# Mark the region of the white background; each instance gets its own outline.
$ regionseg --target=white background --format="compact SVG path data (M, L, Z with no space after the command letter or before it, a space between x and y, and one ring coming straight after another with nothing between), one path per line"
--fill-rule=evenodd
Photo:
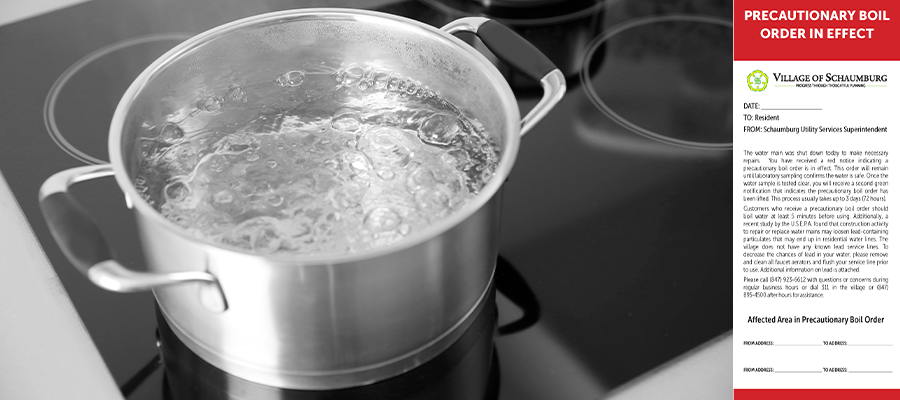
M896 271L900 239L889 241L891 257L887 267L862 266L859 274L833 273L818 276L865 277L884 276L890 279L888 292L825 291L825 298L743 298L743 275L742 210L744 205L771 206L777 203L743 202L742 161L745 150L838 150L888 150L891 161L900 163L900 146L896 145L900 131L900 62L800 61L735 61L733 69L735 159L733 180L734 200L733 262L734 294L734 388L900 388L900 328L900 275ZM789 82L775 82L775 72L787 75L864 74L888 74L887 87L848 88L802 88L773 86ZM877 315L885 318L884 324L747 324L749 315L766 316L817 316L848 317L852 315ZM888 126L888 133L743 133L744 125L797 126ZM820 370L824 367L845 367L849 370L888 370L891 374L823 373L744 373L743 367L771 367L776 370ZM784 344L821 344L823 340L842 340L850 343L892 344L892 347L838 346L743 346L746 340L755 341L769 340ZM900 211L896 204L900 194L897 178L900 166L890 167L888 203L891 211ZM769 76L768 88L761 92L750 91L746 77L757 68ZM762 108L821 108L821 111L769 111L744 109L744 103L758 102ZM780 121L745 121L743 114L780 114ZM895 237L900 237L900 218L886 227ZM761 277L775 275L771 273L755 273L747 276ZM850 204L827 204L844 207Z

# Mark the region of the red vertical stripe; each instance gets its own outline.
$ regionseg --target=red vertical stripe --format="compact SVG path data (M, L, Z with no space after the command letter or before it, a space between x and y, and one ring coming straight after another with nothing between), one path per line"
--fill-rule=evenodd
M734 400L896 400L900 399L900 389L734 389Z

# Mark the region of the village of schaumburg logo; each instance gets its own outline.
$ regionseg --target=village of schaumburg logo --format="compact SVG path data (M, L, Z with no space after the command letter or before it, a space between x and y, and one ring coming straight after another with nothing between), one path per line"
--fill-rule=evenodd
M753 91L759 92L764 90L767 86L768 81L768 77L765 73L760 70L755 70L748 75L747 81L749 88Z

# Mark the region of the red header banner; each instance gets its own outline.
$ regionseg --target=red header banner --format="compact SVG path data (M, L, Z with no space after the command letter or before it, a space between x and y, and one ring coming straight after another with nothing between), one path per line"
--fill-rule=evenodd
M900 389L734 389L734 400L895 400L900 398Z
M900 60L900 1L894 0L819 1L801 0L734 0L734 61L769 60L773 61L784 60L790 61L809 60Z

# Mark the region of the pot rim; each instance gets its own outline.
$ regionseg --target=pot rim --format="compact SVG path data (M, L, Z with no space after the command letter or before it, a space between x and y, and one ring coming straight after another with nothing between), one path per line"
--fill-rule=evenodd
M515 96L505 79L489 60L471 46L452 35L432 26L400 16L375 11L337 8L309 8L272 12L249 17L215 27L186 40L161 56L143 71L129 87L118 104L110 126L108 149L116 181L125 194L130 206L154 222L162 225L169 231L208 250L233 252L268 259L272 261L304 265L317 264L329 265L356 262L398 252L423 243L455 227L479 210L499 191L514 164L520 141L521 118ZM184 229L167 220L140 196L126 171L121 147L126 115L139 92L164 68L187 53L228 33L259 24L294 21L305 19L323 19L352 20L386 25L440 38L456 47L459 53L488 77L498 92L507 129L502 134L504 145L501 149L501 157L493 178L483 187L479 194L459 210L420 231L415 232L392 244L348 254L287 255L283 254L264 255L243 249L225 246L208 239L192 236Z

